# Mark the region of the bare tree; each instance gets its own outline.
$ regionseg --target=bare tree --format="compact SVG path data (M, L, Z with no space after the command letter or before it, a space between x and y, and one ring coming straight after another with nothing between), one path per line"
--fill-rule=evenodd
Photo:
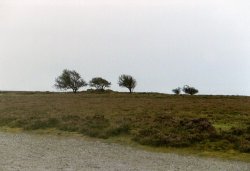
M66 90L68 89L72 89L74 93L76 93L78 89L87 85L87 84L81 77L79 73L78 73L74 70L69 70L65 69L62 74L58 77L56 78L55 82L55 87L58 89L62 89Z
M128 88L130 93L132 93L137 84L136 80L131 76L129 75L124 75L124 74L120 76L118 82L118 83L120 87L124 87Z
M89 83L90 86L93 87L94 87L98 90L104 91L105 88L110 87L111 83L112 82L109 82L106 80L100 77L94 77L96 78L92 78L92 79Z

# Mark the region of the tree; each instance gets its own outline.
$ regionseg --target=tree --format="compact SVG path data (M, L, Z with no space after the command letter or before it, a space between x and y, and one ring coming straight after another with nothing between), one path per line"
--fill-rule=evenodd
M120 87L124 87L128 88L130 93L132 93L137 84L136 80L131 76L129 75L124 75L124 74L120 76L118 82L118 83Z
M176 95L179 95L181 92L181 88L179 87L172 90Z
M58 89L62 89L66 90L68 89L72 89L74 93L76 93L78 89L87 85L87 84L81 77L79 73L78 73L74 70L69 70L65 69L62 74L58 77L56 78L55 82L55 87Z
M187 85L185 85L182 90L183 90L184 93L192 95L197 94L199 91L193 87L191 87Z
M93 87L94 87L98 90L105 91L103 90L107 87L110 87L111 83L104 79L100 77L94 77L96 78L92 78L92 79L89 83L90 86Z

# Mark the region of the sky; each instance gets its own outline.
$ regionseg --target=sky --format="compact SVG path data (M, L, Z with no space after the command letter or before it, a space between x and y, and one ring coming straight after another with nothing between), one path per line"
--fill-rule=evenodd
M119 91L128 91L117 85L119 74L129 74L136 78L138 85L134 91L141 92L155 92L170 93L173 88L189 85L199 89L200 94L250 95L250 0L244 0L108 0L0 0L0 90L54 91L58 91L53 87L55 78L61 74L63 69L75 70L80 73L84 80L88 81L94 77L102 77L112 82L111 89Z

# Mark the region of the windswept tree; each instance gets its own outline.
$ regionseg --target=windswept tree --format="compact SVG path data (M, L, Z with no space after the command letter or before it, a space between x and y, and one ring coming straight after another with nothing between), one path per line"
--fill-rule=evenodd
M191 95L197 94L199 91L193 87L191 87L187 85L185 85L182 90L184 93Z
M175 93L177 95L179 95L181 92L181 88L179 87L177 88L176 88L172 90L174 94Z
M92 78L92 79L89 83L90 87L95 87L97 91L98 90L103 91L106 89L104 88L110 87L111 83L112 82L109 82L106 80L100 77L94 77L96 78Z
M124 75L124 74L120 76L118 82L118 83L120 87L124 87L128 88L130 93L132 93L137 84L136 80L131 76L129 75Z
M60 76L56 78L55 82L55 87L58 89L63 89L65 90L72 89L74 93L76 93L78 89L87 85L87 84L81 77L79 73L78 73L74 70L68 70L66 68Z

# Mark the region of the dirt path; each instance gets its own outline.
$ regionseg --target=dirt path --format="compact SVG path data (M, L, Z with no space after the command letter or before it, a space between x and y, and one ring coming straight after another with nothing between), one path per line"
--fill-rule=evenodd
M96 141L88 141L78 138L61 137L42 135L35 135L20 133L17 134L0 132L0 171L42 171L46 170L57 171L68 171L87 170L94 171L98 170L107 171L174 171L178 170L183 171L187 170L192 171L201 171L206 170L217 171L221 170L232 171L236 170L241 171L250 171L250 163L223 161L212 159L203 159L195 157L180 156L175 154L167 154L147 152L124 146L113 144L108 144Z

